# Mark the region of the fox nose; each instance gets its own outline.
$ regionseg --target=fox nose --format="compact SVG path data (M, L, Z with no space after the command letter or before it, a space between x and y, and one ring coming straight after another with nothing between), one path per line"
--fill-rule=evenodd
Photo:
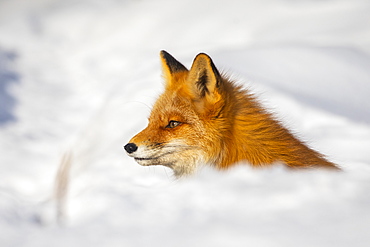
M126 152L130 154L134 152L138 149L137 145L133 143L129 143L125 145L124 148L126 151Z

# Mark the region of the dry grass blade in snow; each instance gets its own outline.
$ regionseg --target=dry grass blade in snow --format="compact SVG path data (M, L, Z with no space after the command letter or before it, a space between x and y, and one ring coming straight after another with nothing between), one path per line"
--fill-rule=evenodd
M66 202L68 193L69 179L69 175L72 159L72 155L70 152L66 152L63 156L56 176L55 183L55 189L56 211L56 215L58 223L61 224L65 220L66 214Z

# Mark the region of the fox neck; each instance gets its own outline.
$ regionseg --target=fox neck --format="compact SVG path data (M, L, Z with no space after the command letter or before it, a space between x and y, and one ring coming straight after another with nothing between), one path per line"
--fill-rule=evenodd
M218 125L219 141L217 150L224 150L212 155L217 158L213 161L219 169L224 169L239 162L247 162L254 166L261 166L281 162L292 168L319 166L331 168L336 168L334 164L329 162L319 153L309 148L295 137L258 103L251 94L230 82L225 80L224 85L225 85L223 97L225 101L221 112L218 117L213 120L213 124Z

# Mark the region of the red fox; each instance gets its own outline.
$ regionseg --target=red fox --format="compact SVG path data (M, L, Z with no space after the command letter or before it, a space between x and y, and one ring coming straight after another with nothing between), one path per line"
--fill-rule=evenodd
M210 164L219 169L226 169L237 163L244 162L256 167L269 165L280 162L291 168L298 168L321 167L339 169L335 164L328 161L319 153L308 147L294 136L288 130L257 102L253 94L237 85L226 76L221 75L208 55L201 53L196 56L190 70L165 51L161 51L160 54L165 82L165 92L159 96L152 109L147 127L131 139L124 147L129 156L133 157L142 166L161 165L172 168L176 177L193 173L198 164Z

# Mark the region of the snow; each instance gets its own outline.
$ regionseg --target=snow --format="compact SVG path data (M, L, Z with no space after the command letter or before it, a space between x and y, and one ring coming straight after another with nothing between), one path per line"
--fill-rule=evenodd
M247 1L203 1L193 0L178 2L163 0L154 1L112 0L105 1L39 0L2 0L0 7L0 246L303 246L370 246L370 240L370 74L370 2L366 0L294 1L281 0ZM242 165L222 173L206 166L192 177L175 180L169 169L162 167L141 167L125 154L121 147L136 133L145 127L151 106L162 89L159 53L164 48L189 68L195 55L203 51L211 56L217 67L230 74L255 92L263 103L304 140L342 167L342 172L313 171L305 172L291 172L280 166L258 170ZM66 168L61 184L66 188L56 187L55 182L61 162ZM69 157L71 161L62 163L63 157Z

